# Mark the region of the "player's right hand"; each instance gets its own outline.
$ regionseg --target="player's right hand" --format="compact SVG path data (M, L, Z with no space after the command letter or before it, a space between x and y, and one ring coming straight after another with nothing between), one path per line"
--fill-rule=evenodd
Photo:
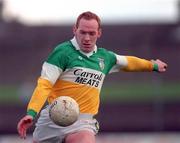
M26 138L26 135L27 129L31 127L33 123L33 117L29 115L24 116L18 123L17 128L17 129L20 137L24 139Z

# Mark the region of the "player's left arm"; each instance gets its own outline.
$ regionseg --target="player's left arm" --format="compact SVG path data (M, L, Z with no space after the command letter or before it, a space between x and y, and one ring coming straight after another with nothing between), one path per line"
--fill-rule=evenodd
M152 61L144 59L133 56L122 56L116 55L117 60L117 64L120 65L121 68L120 69L124 71L130 72L143 71L147 71L151 72L149 71L165 72L167 67L167 64L158 59L156 60L150 60Z

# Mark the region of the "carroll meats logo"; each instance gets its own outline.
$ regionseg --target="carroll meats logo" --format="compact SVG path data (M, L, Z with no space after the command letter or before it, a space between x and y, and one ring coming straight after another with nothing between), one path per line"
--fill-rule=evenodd
M74 75L78 77L75 79L75 82L83 84L92 85L90 86L98 87L100 82L103 80L103 76L102 73L94 73L85 71L82 69L77 69L74 71Z

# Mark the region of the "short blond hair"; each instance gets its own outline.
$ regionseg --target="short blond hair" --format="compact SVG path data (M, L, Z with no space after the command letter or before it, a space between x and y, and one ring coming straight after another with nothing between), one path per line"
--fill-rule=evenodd
M96 14L89 11L85 12L84 12L79 15L77 19L76 24L75 23L76 28L78 28L80 20L83 19L90 20L95 19L98 23L98 29L102 28L101 27L101 21L99 17L99 16L96 15Z

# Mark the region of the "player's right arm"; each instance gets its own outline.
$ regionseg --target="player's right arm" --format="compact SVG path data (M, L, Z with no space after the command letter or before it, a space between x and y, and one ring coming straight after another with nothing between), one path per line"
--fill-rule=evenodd
M17 128L19 134L21 138L26 138L26 133L27 129L31 127L33 123L33 121L36 116L40 111L47 99L50 93L55 82L58 78L61 73L61 70L57 67L54 65L50 64L46 62L43 65L41 75L38 80L37 85L29 102L27 109L27 115L24 116L19 122Z
M19 134L21 138L25 138L26 136L26 132L29 127L32 126L33 122L33 121L36 116L40 111L47 99L49 95L52 90L54 84L59 77L63 70L62 71L64 64L65 60L64 59L64 51L58 48L59 50L56 49L51 53L46 62L45 61L42 67L41 76L38 78L37 85L29 102L27 109L27 114L19 121L17 129Z

